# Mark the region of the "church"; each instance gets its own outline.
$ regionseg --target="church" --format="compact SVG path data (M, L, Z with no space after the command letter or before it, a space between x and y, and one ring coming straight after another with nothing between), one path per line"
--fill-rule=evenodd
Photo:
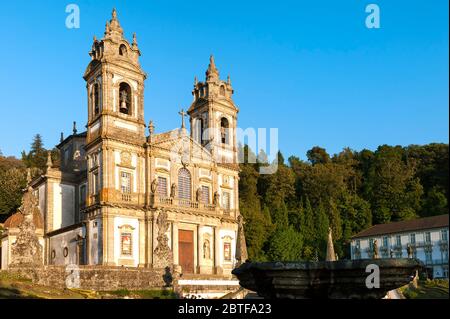
M239 174L236 134L238 108L233 101L233 90L230 79L221 80L213 57L211 55L204 82L196 80L192 91L193 100L186 112L180 110L181 126L173 131L156 133L153 121L146 125L144 118L144 88L147 75L141 67L139 60L141 55L135 33L131 42L126 40L115 9L101 40L94 38L90 52L91 60L84 74L88 111L86 131L79 133L74 122L73 134L65 139L62 135L58 146L61 161L53 163L49 154L46 173L28 182L39 208L33 217L37 235L42 246L43 265L69 265L110 266L140 268L163 268L172 265L183 274L216 275L231 277L231 271L246 255L237 234L242 221L239 212L239 196L238 192ZM23 214L19 212L7 219L1 240L1 269L8 269L11 262L11 248L16 240Z

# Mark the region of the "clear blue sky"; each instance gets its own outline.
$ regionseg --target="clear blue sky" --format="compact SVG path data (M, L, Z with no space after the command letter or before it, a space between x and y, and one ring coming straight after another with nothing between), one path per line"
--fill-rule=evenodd
M406 145L448 141L448 69L448 0L418 1L389 0L247 1L208 1L204 2L151 0L143 1L18 1L1 1L0 10L1 49L0 94L0 148L5 155L19 156L23 149L28 150L34 133L42 134L47 148L58 143L60 132L70 134L72 120L85 126L87 117L85 83L81 76L90 60L89 54L93 36L102 37L106 21L110 18L112 8L117 7L119 19L128 39L136 31L142 55L141 64L150 77L146 82L145 101L145 118L154 120L159 132L179 127L180 121L177 111L182 107L187 108L192 100L191 92L195 75L203 79L211 52L224 79L230 73L235 91L235 101L240 108L239 125L245 127L279 127L279 145L285 156L296 155L305 158L306 151L317 144L334 153L347 146L359 150L365 148L374 149L381 144ZM81 11L81 29L72 30L65 28L65 6L70 3L78 4ZM381 10L381 29L366 29L365 24L365 6L370 3L377 3Z

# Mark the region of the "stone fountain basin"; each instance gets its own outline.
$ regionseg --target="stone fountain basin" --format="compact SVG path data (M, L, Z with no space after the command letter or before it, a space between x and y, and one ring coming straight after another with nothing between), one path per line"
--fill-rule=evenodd
M416 259L365 259L363 260L345 260L329 262L278 262L256 263L248 262L233 270L233 274L238 278L242 287L258 293L258 295L267 299L311 299L315 298L344 299L364 299L383 298L389 291L408 284L413 278L417 271L424 267L423 263ZM366 281L367 277L373 274L373 265L377 265L379 270L379 288L368 288Z

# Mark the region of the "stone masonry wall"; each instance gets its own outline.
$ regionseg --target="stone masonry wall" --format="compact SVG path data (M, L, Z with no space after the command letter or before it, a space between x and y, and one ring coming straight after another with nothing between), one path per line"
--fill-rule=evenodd
M145 269L113 267L77 266L77 268L60 266L45 266L42 268L22 268L10 269L10 272L17 273L26 278L30 279L36 284L60 288L76 288L99 291L111 291L121 289L136 290L140 290L165 287L174 285L174 279L169 270L159 269Z

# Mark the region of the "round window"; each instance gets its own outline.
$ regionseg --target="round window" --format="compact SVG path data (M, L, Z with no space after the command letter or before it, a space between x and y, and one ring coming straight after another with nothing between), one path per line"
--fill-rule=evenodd
M51 252L51 258L54 259L56 258L56 252L57 251L53 250Z
M63 251L64 258L65 257L67 257L69 252L67 247L65 247Z

